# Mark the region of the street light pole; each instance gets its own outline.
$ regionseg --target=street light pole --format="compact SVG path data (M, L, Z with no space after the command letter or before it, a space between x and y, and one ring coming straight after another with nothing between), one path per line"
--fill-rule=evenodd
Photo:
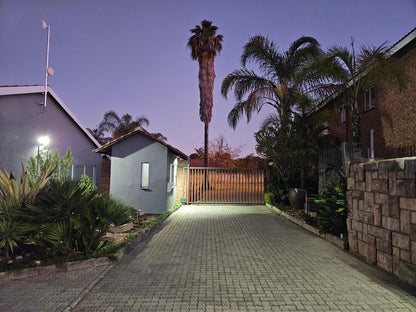
M45 21L42 21L42 28L45 30L47 30L47 40L46 59L45 77L44 94L44 107L46 107L47 95L48 75L50 74L52 75L54 70L50 69L48 64L49 62L49 52L50 32L50 25L47 25Z

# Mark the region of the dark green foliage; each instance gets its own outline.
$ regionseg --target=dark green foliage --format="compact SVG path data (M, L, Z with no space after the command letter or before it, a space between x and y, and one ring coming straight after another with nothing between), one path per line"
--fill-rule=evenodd
M73 158L72 156L70 147L69 146L64 156L59 156L59 152L56 148L52 150L47 147L43 147L38 153L35 157L31 157L28 162L26 168L28 176L29 181L29 185L32 186L35 180L39 178L47 169L51 167L56 168L53 172L51 178L53 179L62 181L70 178L70 170L72 163Z
M267 186L268 190L274 195L270 197L271 203L271 204L275 206L277 204L282 202L283 200L283 196L288 193L284 182L279 176L274 176L276 177L272 177Z
M45 246L50 255L67 255L69 256L80 253L85 254L92 254L102 247L103 243L101 239L109 230L112 225L120 225L129 222L131 209L109 195L100 195L89 179L85 177L79 181L67 180L63 181L51 180L47 186L39 195L37 202L26 210L25 215L26 222L37 225L37 229L34 234L34 241L40 245Z
M321 127L316 127L316 117L305 114L295 114L294 120L288 122L283 128L277 117L271 117L266 120L259 131L255 133L256 144L256 151L261 155L267 159L276 171L278 176L281 181L279 187L287 190L287 182L290 177L304 169L309 167L316 166L318 161L318 152L319 148Z
M317 216L319 231L321 233L330 233L335 235L339 235L347 232L346 220L348 215L348 211L346 199L347 183L346 175L342 172L340 172L337 179L325 187L320 189L318 195L310 198L316 203L319 204L318 216Z

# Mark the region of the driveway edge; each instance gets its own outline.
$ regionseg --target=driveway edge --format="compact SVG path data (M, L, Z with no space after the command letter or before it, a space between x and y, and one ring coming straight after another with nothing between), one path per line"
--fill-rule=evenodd
M347 250L349 249L348 245L348 241L346 241L334 235L326 233L327 234L320 234L318 229L306 223L305 222L293 217L276 207L266 203L266 206L285 218L301 227L317 236L322 238L331 243L335 245L341 249Z

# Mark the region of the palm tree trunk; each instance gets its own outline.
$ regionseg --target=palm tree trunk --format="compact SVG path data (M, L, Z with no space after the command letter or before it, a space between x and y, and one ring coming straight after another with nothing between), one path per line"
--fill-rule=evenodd
M203 124L205 125L204 130L204 167L208 167L209 152L208 148L209 136L209 131L208 126L209 128L209 124L210 123L206 122Z

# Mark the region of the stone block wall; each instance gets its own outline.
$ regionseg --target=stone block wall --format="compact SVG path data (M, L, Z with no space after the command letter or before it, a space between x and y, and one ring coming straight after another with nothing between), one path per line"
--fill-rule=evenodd
M375 264L397 276L408 283L416 284L416 157L378 161L349 163L347 167L348 185L347 199L350 211L349 217L347 221L350 251L365 259L371 264Z

